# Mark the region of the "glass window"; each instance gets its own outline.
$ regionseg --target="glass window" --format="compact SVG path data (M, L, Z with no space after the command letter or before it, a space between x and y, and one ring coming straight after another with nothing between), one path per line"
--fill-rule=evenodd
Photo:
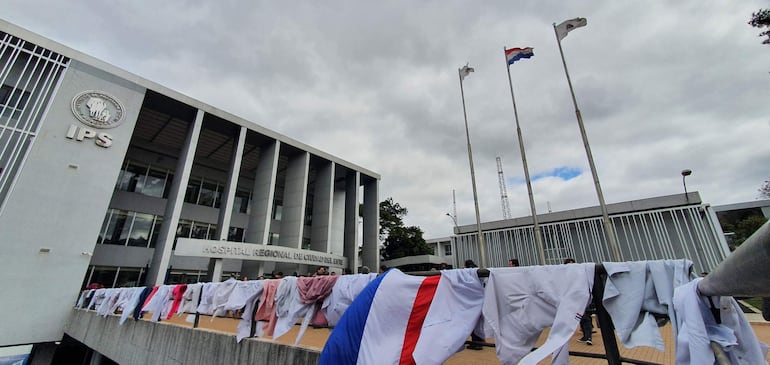
M129 237L131 228L132 228L133 220L135 213L130 212L126 212L126 220L124 225L123 228L120 233L119 238L118 238L122 245L125 245Z
M97 244L102 243L104 236L105 230L107 229L111 215L112 211L113 210L108 210L106 214L97 239Z
M151 229L152 229L153 221L154 216L150 214L136 213L133 226L129 237L128 244L130 246L143 247L147 247Z
M84 289L90 284L90 279L91 273L94 268L94 266L89 266L85 276L83 279L82 285L81 288Z
M107 288L112 288L115 280L117 271L117 267L96 267L93 272L91 282L100 284Z
M138 286L138 282L140 273L140 268L121 267L117 277L116 283L116 287L134 287Z
M107 244L124 245L130 228L130 217L128 211L118 210L113 210L113 213L104 236L103 244Z
M229 228L228 237L228 241L239 242L243 242L244 233L244 229L243 228L235 227L231 227Z
M122 173L118 182L118 190L130 192L141 192L144 184L146 169L145 167L141 167L133 164L128 164L124 171Z
M278 244L279 240L279 233L271 233L270 237L269 238L268 245Z
M0 88L0 107L5 106L14 112L11 118L18 118L19 114L25 107L31 94L30 92L19 88L15 88L10 85L2 85Z
M191 237L189 238L204 239L208 239L208 235L209 225L210 224L197 222L193 224L192 229Z
M451 256L452 254L452 249L451 244L448 244L444 245L444 255L447 256Z
M217 183L217 187L215 192L214 195L214 205L212 205L216 208L220 208L223 198L224 190L225 186L222 184Z
M200 205L212 207L214 206L215 200L217 200L217 183L207 182L204 181L200 190L200 197L197 203Z
M168 171L166 179L166 184L165 184L163 193L162 197L167 199L169 196L171 188L172 183L174 180L174 174Z
M142 190L141 189L142 194L155 197L163 197L165 185L166 185L166 171L149 170L148 174L144 183Z
M11 91L13 90L11 86L9 85L1 85L0 88L0 105L6 105L7 101L10 97Z
M177 229L176 237L189 238L190 236L191 229L192 225L192 222L188 220L180 220Z
M282 218L282 205L276 205L274 206L273 215L273 219L276 220L281 220Z
M156 243L157 243L162 223L163 223L163 217L155 217L150 240L149 245L150 249L156 247Z
M189 270L181 271L174 270L170 271L168 277L166 281L169 284L188 284L197 282L198 271Z
M248 191L236 190L233 207L232 213L241 213L248 214L249 212L250 194Z
M197 204L200 191L201 180L190 179L187 188L184 201L188 203Z
M208 235L208 239L211 240L218 240L217 233L217 225L214 224L210 224L209 226Z

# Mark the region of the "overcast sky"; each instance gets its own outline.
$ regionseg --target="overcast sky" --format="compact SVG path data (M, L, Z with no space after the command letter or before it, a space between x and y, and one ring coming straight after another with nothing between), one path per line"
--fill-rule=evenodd
M0 18L180 92L381 174L380 199L392 198L410 210L405 223L422 227L427 239L451 234L452 190L456 190L458 223L476 224L457 69L468 62L476 71L464 80L465 94L482 221L502 219L496 157L501 157L513 217L528 216L530 212L502 47L534 47L535 56L510 67L538 213L597 205L598 203L551 23L584 16L589 24L570 33L562 43L607 204L683 192L681 169L692 169L686 186L712 205L756 200L760 184L770 176L770 46L761 45L760 30L746 25L753 11L770 6L766 1L579 1L298 1L74 1L2 0Z

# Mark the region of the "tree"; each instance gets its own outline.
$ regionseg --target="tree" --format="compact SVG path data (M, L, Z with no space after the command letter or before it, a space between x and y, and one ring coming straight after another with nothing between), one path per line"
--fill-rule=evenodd
M748 24L756 28L765 28L770 27L770 9L761 9L754 13L753 13L751 18ZM768 37L767 39L763 40L762 44L770 44L770 30L765 30L758 35L761 37Z
M770 199L770 178L766 179L768 180L765 180L758 190L760 194L759 198L766 198Z
M408 213L407 209L396 202L390 196L389 198L379 203L380 223L379 237L382 242L387 238L391 230L396 227L403 227L403 217Z
M431 254L433 254L433 250L425 241L423 237L423 231L417 226L404 226L403 217L407 214L408 210L396 202L391 197L380 203L379 207L380 211L380 238L383 242L384 246L381 252L383 259L388 260L409 256Z
M731 232L734 234L729 240L728 244L731 251L735 249L739 246L767 221L767 218L757 215L751 215L740 220L734 223L729 223L723 224L723 232Z

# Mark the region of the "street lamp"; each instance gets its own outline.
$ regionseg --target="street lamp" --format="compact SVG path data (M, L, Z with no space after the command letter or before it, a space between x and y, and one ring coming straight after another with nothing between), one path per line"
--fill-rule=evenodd
M445 213L445 215L451 218L454 224L455 228L459 227L458 226L456 217L450 213Z
M453 222L455 227L453 232L458 231L457 233L459 233L456 214L456 208L455 211L455 215L454 215L450 213L445 213L445 215L451 218ZM454 237L453 236L450 240L450 244L451 250L450 254L453 255L456 253L455 245L456 246ZM459 261L458 263L456 259L451 259L454 261L453 264L456 267L460 266L459 265Z
M691 175L692 173L693 172L689 169L685 169L681 171L683 185L684 189L684 193L686 198L686 200L689 204L689 198L687 194L686 182L685 179L686 177Z

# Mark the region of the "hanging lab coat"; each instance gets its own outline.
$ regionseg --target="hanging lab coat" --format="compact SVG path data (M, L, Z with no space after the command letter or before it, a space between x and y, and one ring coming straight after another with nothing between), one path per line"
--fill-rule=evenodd
M585 310L590 298L594 277L595 264L591 263L505 268L491 268L484 295L483 316L494 334L498 359L505 365L520 364L535 364L553 353L554 357L553 364L565 365L569 363L568 342L578 325L580 316ZM536 351L531 351L542 331L549 327L550 331L547 340Z
M608 276L602 301L614 324L618 338L625 347L630 348L638 346L646 346L653 347L661 351L665 351L662 337L653 314L668 315L673 323L676 319L676 314L673 309L672 304L674 288L689 282L692 261L681 259L679 260L666 260L623 262L607 262L603 264Z
M715 306L719 306L721 324L717 322L710 310L710 304L707 297L701 296L697 290L698 282L703 278L698 278L675 289L673 299L673 306L677 313L676 321L672 321L676 330L676 364L681 365L714 364L715 358L709 343L713 341L722 346L732 365L756 365L767 364L767 345L758 341L750 325L738 304L732 297L712 297Z
M335 284L330 295L325 298L322 305L322 309L326 317L329 326L334 328L344 313L353 301L359 294L369 283L377 278L377 274L373 273L368 274L344 275L339 278Z

